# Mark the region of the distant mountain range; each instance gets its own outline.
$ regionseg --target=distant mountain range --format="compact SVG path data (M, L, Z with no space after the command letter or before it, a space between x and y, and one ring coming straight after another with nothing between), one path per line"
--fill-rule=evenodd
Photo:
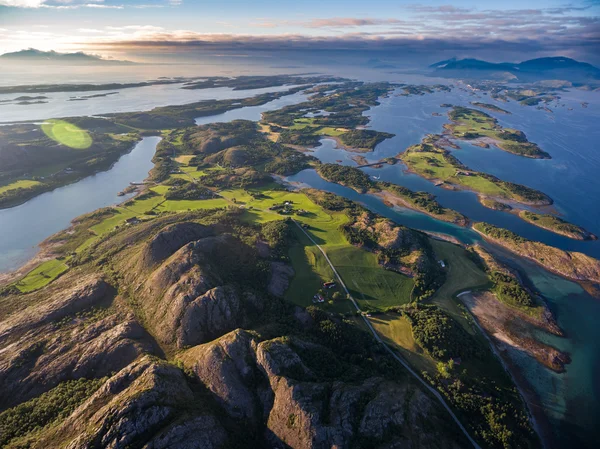
M474 59L459 59L454 58L432 64L428 67L434 70L434 75L439 76L484 79L501 79L519 81L564 80L572 82L585 82L593 80L600 80L600 69L588 63L580 62L570 58L559 56L534 59L518 63L495 63Z
M128 61L105 59L99 56L87 54L83 52L65 53L61 53L54 51L43 51L32 48L15 52L7 53L0 55L0 60L24 63L53 63L76 64L136 64Z

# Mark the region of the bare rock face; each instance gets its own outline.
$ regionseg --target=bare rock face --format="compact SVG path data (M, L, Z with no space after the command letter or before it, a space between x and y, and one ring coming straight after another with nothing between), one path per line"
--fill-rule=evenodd
M274 296L282 298L289 286L291 280L295 273L291 265L281 262L271 262L271 276L268 288L269 293Z
M445 429L444 416L439 416L431 399L411 384L394 382L375 377L365 379L359 382L321 381L304 362L295 348L301 348L305 351L317 350L320 346L295 339L278 339L257 343L249 332L236 330L213 342L195 347L181 354L181 359L216 397L218 401L232 418L241 419L263 432L263 437L270 447L315 448L342 448L359 447L362 440L371 447L459 448L453 437L443 436L443 431L432 433L431 428Z
M111 286L98 276L93 275L85 277L68 289L22 311L9 316L0 326L0 410L44 393L65 380L102 377L126 366L144 353L152 352L149 336L131 313L121 314L113 313L92 322L78 323L74 319L72 324L68 318L80 311L88 309L106 298ZM64 325L59 324L62 319L67 319Z
M219 274L220 268L213 264L210 254L214 251L227 250L226 244L232 244L233 237L226 234L214 237L208 237L186 244L151 273L140 290L141 304L159 342L181 348L207 342L239 327L247 326L249 313L259 312L262 308L262 301L250 293L242 293L232 286L225 283Z
M188 385L181 371L172 365L145 357L128 366L112 377L55 430L48 434L36 445L40 448L51 447L65 447L69 449L113 448L142 447L146 449L181 448L201 448L206 449L223 447L227 440L227 434L216 418L208 409L197 408L190 412L183 412L186 404L194 400L194 394Z
M109 286L99 275L91 275L85 277L69 288L59 292L42 303L37 303L11 316L0 324L0 345L15 340L24 333L33 328L49 322L59 320L66 316L93 306L108 293Z
M212 234L211 228L192 222L184 222L168 226L154 236L144 249L142 257L142 265L147 268L165 260L187 243L206 237Z
M138 324L133 315L119 316L114 314L88 326L77 326L72 329L58 330L42 326L27 333L22 340L3 349L0 353L0 408L9 407L39 395L64 381L74 379L103 377L128 365L142 354L152 352L146 331Z

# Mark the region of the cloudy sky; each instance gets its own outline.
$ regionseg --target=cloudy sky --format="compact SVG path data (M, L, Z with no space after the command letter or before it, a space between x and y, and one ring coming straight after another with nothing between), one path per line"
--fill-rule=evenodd
M498 2L450 1L384 0L51 0L0 0L0 53L30 48L63 51L84 51L112 57L145 60L191 55L198 51L239 52L286 50L291 51L352 51L361 50L401 55L431 55L432 62L443 55L464 57L471 56L494 60L520 60L538 56L564 55L600 64L600 0L563 1L543 0L505 0Z

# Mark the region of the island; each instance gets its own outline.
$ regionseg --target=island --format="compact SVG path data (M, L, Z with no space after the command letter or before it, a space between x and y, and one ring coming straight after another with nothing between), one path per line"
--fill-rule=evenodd
M328 181L349 187L361 193L370 193L380 198L389 205L396 205L423 213L440 220L456 224L460 226L467 226L469 221L465 216L451 209L445 208L435 200L435 196L425 192L415 192L405 187L388 182L374 181L360 169L336 164L317 164L316 169L320 176Z
M493 104L478 102L471 102L472 105L481 108L487 109L494 112L510 115L512 113Z
M443 135L429 135L423 138L422 143L410 147L396 157L406 164L408 170L417 174L445 188L459 188L476 192L480 197L491 198L497 201L512 201L527 205L540 206L552 204L552 199L545 194L536 190L519 184L503 181L492 175L472 170L463 164L456 158L443 146L450 146L448 141Z
M524 133L520 131L503 127L499 125L497 119L481 111L469 108L455 106L447 113L452 123L444 125L447 134L453 138L478 143L493 145L505 151L521 156L538 159L551 159L550 155L542 150L535 144L528 141Z
M526 210L522 210L517 213L522 219L536 226L572 239L579 240L597 240L597 237L581 227L568 222L560 218L550 214L542 214Z

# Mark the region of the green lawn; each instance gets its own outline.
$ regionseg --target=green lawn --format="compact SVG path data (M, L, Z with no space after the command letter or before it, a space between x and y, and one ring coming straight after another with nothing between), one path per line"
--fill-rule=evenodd
M382 309L389 306L404 304L410 302L411 293L413 286L412 279L404 275L385 269L379 265L376 255L365 250L347 244L343 246L328 247L324 249L352 295L358 301L360 308L369 308Z
M385 342L400 352L403 357L419 372L425 371L431 373L436 372L436 361L426 353L414 339L410 322L403 316L387 314L375 315L369 318L372 325Z
M49 137L57 142L74 149L88 149L92 144L93 140L90 134L85 130L73 124L63 120L47 120L42 126L43 132Z
M413 171L422 176L429 179L440 179L455 184L462 185L485 195L498 197L511 198L515 195L505 189L499 184L472 173L470 176L456 175L458 169L446 160L441 153L429 152L410 152L403 155L402 159Z
M290 248L289 255L295 274L284 298L289 301L304 307L312 305L312 298L322 287L323 283L335 279L334 273L322 254L299 229L295 228L294 231L298 242ZM326 304L319 304L319 306L330 310L342 313L349 312L354 310L351 302L344 298L340 300L332 305ZM333 293L331 290L326 293Z
M10 190L12 190L20 188L28 188L33 187L39 185L41 185L41 182L32 180L18 180L9 184L4 186L0 186L0 194L1 194Z
M168 200L161 203L156 209L158 212L169 211L178 211L195 210L206 209L223 208L229 206L230 204L227 200L220 198L214 198L216 199L196 200Z
M14 284L19 291L26 293L40 289L54 280L70 268L62 261L55 259L43 263L31 271L23 278Z
M427 301L435 304L443 309L460 322L465 328L470 329L470 324L465 323L464 312L458 305L454 296L459 293L464 291L486 287L491 285L486 273L476 266L474 262L467 257L466 250L457 245L447 242L431 239L431 243L436 254L436 258L445 262L447 269L446 281L438 291Z

